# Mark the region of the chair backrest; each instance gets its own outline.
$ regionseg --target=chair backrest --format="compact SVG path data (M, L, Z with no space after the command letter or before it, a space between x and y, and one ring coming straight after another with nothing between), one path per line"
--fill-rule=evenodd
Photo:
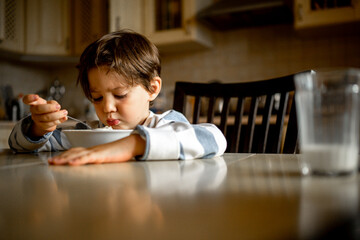
M293 153L297 151L298 130L294 97L295 91L294 78L294 74L287 76L259 81L235 83L208 83L176 82L175 89L173 108L178 111L186 115L193 123L206 122L216 124L224 134L228 142L228 146L226 152L269 153Z

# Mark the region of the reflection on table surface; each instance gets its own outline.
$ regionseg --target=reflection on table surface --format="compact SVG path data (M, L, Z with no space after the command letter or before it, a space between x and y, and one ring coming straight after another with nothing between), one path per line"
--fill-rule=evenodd
M298 155L254 154L226 154L222 157L210 159L178 161L134 161L118 164L88 165L79 167L59 166L49 166L46 160L52 153L26 154L14 154L5 149L0 154L0 231L3 239L304 239L325 238L339 228L340 224L353 223L358 218L359 184L357 175L341 177L300 177L299 163L300 159ZM345 234L354 234L351 230Z

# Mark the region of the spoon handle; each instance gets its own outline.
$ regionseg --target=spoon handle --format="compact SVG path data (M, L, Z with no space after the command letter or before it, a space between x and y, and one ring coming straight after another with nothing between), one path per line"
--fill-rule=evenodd
M88 124L80 120L70 116L66 116L68 117L68 119L78 122L77 125L76 123L77 128L84 129L92 129Z

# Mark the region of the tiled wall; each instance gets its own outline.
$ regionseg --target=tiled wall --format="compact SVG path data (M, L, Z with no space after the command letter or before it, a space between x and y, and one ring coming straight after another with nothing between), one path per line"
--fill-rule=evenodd
M225 82L252 81L290 74L312 68L342 66L349 66L360 67L360 33L355 34L339 35L317 33L316 35L306 36L300 35L289 25L271 26L239 29L230 31L213 33L214 47L211 49L188 53L180 53L162 56L162 75L164 92L168 99L164 100L166 109L172 107L172 91L176 81L191 81L206 82L216 79ZM75 67L57 67L49 69L10 64L0 60L0 85L4 83L12 83L16 91L25 93L37 91L47 87L57 76L67 89L63 104L64 107L69 108L71 114L76 116L80 114L86 102L82 96L80 89L75 89L76 73Z
M310 34L301 32L294 31L292 26L288 25L277 25L251 28L247 28L222 32L213 32L214 46L212 49L203 51L188 53L181 53L174 55L164 55L162 61L163 65L162 76L167 94L171 99L171 92L176 81L183 81L206 82L214 80L218 80L225 82L253 81L286 75L309 69L328 67L349 66L356 67L360 67L360 29L353 29L355 34L349 34L349 30L344 34L337 35L327 31L319 32L315 31ZM172 105L172 99L168 104L170 108Z
M0 87L8 85L12 86L15 97L22 94L36 93L42 95L46 95L49 88L55 79L58 79L66 87L66 91L61 103L64 108L68 109L71 115L79 116L83 114L84 105L88 102L84 100L83 94L80 89L76 87L77 70L73 67L50 66L43 66L38 64L20 63L9 62L5 60L0 60Z
M5 85L10 85L13 87L14 93L16 96L21 93L36 92L42 89L46 88L47 80L49 79L49 75L48 71L47 71L42 68L38 67L30 66L26 64L18 64L2 60L1 59L0 64L0 85L4 86Z
M340 66L351 66L360 67L360 29L357 30L357 35L349 36L332 36L319 34L319 36L303 36L293 30L291 25L280 25L278 26L273 26L243 29L225 32L214 32L214 48L208 51L204 51L192 53L167 56L163 57L163 78L167 84L173 85L175 81L209 81L213 79L218 79L225 82L252 81L275 77L292 73L312 68Z

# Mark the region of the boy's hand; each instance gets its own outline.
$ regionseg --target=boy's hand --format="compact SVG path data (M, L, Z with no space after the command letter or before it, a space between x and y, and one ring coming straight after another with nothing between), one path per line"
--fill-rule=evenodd
M49 164L56 165L63 165L67 164L72 166L88 164L113 163L118 162L124 162L130 160L134 157L143 155L145 150L145 140L141 138L138 134L132 134L132 135L116 141L105 144L99 145L89 148L84 148L80 147L71 149L56 156L52 158L48 159Z
M67 120L67 116L68 112L65 110L61 110L60 111L61 107L55 100L47 101L35 94L24 95L23 100L24 104L30 105L30 111L32 115L33 124L30 130L30 134L33 136L40 137L47 133L55 130L57 125Z

